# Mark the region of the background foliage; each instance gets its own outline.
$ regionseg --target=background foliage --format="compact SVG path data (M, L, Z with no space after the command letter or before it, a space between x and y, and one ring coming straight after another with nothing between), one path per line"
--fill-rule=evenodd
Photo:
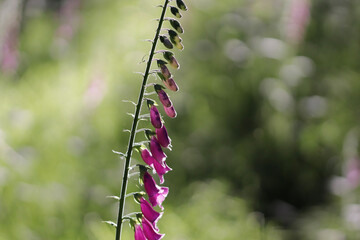
M186 31L183 36L185 51L176 54L182 69L174 74L181 91L171 96L178 113L177 119L166 122L175 149L168 153L169 165L175 170L168 174L165 185L170 186L170 194L165 204L166 212L159 224L168 239L360 239L360 201L359 197L360 165L358 158L360 70L360 7L356 0L272 0L268 1L224 0L192 0L182 22ZM0 239L112 239L115 231L100 221L115 219L117 204L105 196L118 194L123 163L111 150L125 151L128 134L122 130L130 127L131 118L124 113L132 111L132 107L121 100L136 100L141 78L133 72L143 71L145 65L140 63L150 44L141 40L153 37L159 8L153 8L162 1L66 0L2 0L1 5L0 37L1 51L0 103ZM128 201L127 212L136 211L136 205ZM125 239L131 239L132 229L125 227Z

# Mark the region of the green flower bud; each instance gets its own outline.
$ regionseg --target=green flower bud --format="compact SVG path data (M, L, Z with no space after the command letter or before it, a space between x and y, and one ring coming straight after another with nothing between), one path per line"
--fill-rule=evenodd
M170 29L169 31L168 29L168 33L170 37L171 42L176 45L178 43L182 42L182 40L175 31Z
M179 8L184 11L187 11L187 7L183 1L181 0L176 0L176 1L178 8Z
M163 56L168 62L171 66L177 69L181 68L180 67L180 66L173 53L169 51L165 51L164 53L163 51Z
M168 69L165 64L166 64L166 62L162 60L157 60L157 64L160 69L162 74L165 78L166 79L170 78L171 76L171 74L169 70Z
M184 48L183 44L180 42L178 43L175 44L175 45L179 50L183 50Z
M170 41L166 36L160 36L159 38L160 40L166 48L171 49L173 48L173 45Z
M174 19L171 19L169 20L172 27L179 33L184 33L184 31L179 22L180 21L178 21Z
M173 7L171 5L170 9L171 13L178 18L181 18L182 16L178 9L179 8Z

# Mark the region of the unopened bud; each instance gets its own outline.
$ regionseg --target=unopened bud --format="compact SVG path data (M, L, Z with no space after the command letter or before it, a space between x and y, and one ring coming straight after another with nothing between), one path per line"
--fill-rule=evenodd
M166 36L160 36L159 38L160 40L166 48L171 49L173 48L173 45L170 41Z
M179 33L184 33L184 31L182 27L179 22L180 21L178 21L174 19L171 19L169 20L172 27Z
M182 42L182 40L175 31L170 29L169 31L168 29L168 33L170 37L171 42L174 44Z
M173 79L174 78L168 78L170 79L166 79L164 82L165 86L169 89L173 91L178 91L179 89L176 83Z
M170 10L172 14L178 18L181 18L182 16L178 9L179 8L174 7L170 7Z
M187 11L187 7L183 1L181 0L176 0L177 5L181 10L186 11Z
M164 107L165 112L170 118L174 118L178 115L177 114L174 107L172 106L168 107Z
M180 66L173 53L169 51L165 51L163 54L163 56L168 62L171 66L177 69L181 68L180 67Z
M166 62L162 60L157 60L157 64L161 71L161 72L165 78L166 79L167 79L171 77L171 73L170 72L166 66L166 64L165 66Z
M160 101L163 105L164 106L169 107L173 104L172 103L165 91L164 90L163 91L164 87L158 84L156 84L155 83L154 88L158 95Z

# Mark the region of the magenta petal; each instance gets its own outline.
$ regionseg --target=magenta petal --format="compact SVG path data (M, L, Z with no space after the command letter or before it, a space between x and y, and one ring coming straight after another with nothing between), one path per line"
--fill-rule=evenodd
M159 163L163 164L167 156L166 155L163 151L160 145L160 144L155 136L153 136L150 141L150 150L152 155Z
M156 107L157 106L152 105L154 106L151 106L150 111L150 120L152 125L156 128L161 128L163 124L162 123L159 111L158 110Z
M155 160L153 165L155 170L158 175L160 180L160 184L163 184L164 183L164 179L163 175L164 175L168 172L172 170L166 163L167 162L164 162L164 166L158 162L156 161Z
M173 104L172 103L168 96L164 90L161 90L157 91L158 96L160 101L164 106L169 107Z
M169 117L174 118L178 115L177 114L174 107L173 106L169 107L165 107L164 105L165 114L166 113Z
M147 165L152 166L153 166L153 163L157 161L151 156L151 154L148 149L144 149L142 150L141 151L141 156L143 160Z
M142 227L141 229L141 225L137 224L136 223L135 228L134 239L137 240L147 240L145 236Z
M160 213L154 210L148 201L143 198L141 198L140 203L141 210L144 217L153 225L154 229L158 230L156 225L157 221L161 218L163 214L162 212Z
M164 125L162 126L164 127L156 129L156 134L158 141L162 147L166 147L165 148L169 146L171 142L171 140L168 135L167 131Z
M152 225L146 218L142 218L142 222L143 230L144 234L148 240L159 240L164 237L165 234L160 234L154 229Z
M161 209L163 209L162 204L168 194L169 190L167 187L160 187L156 185L155 181L151 175L147 172L145 172L143 177L144 187L146 192L149 197L149 200L152 206L156 206L159 205Z

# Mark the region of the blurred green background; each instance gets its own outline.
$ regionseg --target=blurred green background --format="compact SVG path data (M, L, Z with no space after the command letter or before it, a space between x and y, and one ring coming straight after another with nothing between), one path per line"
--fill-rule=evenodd
M186 33L182 35L185 47L184 52L174 51L182 69L173 73L181 91L169 94L179 115L175 120L164 117L174 150L166 152L173 171L167 174L165 185L171 188L165 204L165 214L159 222L160 231L166 234L165 239L179 240L296 239L325 240L360 239L360 163L358 154L360 103L360 7L357 0L186 0L189 9L181 20ZM111 150L126 151L128 134L122 130L130 128L132 119L125 113L133 111L133 106L121 100L136 100L142 77L134 73L146 69L142 59L150 48L150 43L143 40L153 38L161 8L154 7L163 1L67 0L1 0L0 8L0 240L91 239L114 239L114 229L101 221L108 220L115 221L118 204L105 196L119 194L124 163ZM125 212L138 211L138 206L128 199ZM133 239L131 227L124 225L124 239ZM136 190L137 177L131 177L129 191ZM135 153L133 163L139 162L139 155ZM148 127L149 123L141 122L139 127ZM140 133L136 140L145 140ZM151 77L150 82L159 81Z

